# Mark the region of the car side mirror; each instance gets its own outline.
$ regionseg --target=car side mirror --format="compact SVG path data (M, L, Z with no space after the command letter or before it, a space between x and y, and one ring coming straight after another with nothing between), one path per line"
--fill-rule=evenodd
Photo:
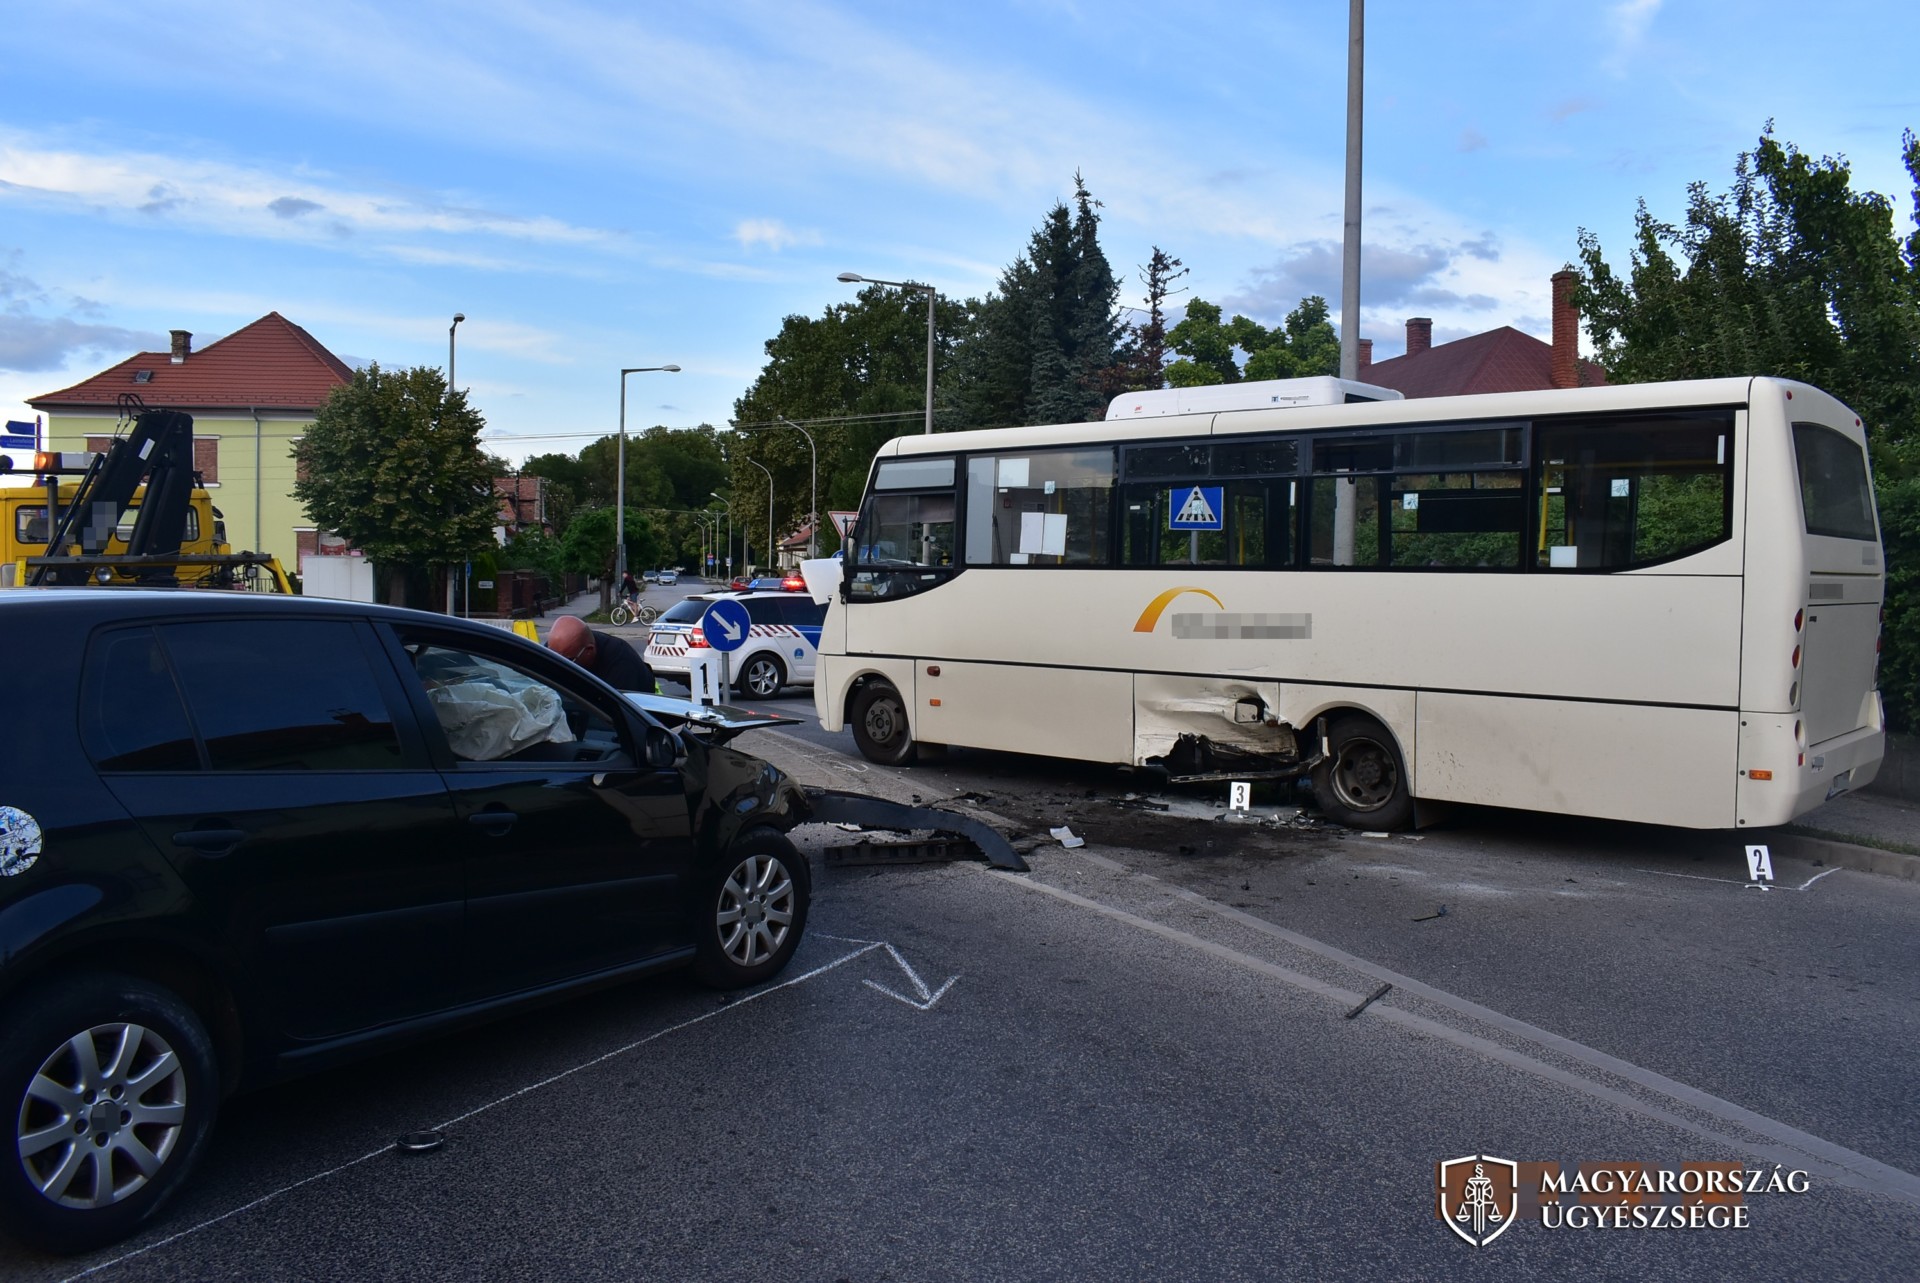
M677 767L685 760L680 741L674 734L660 727L648 726L645 730L642 749L644 761L650 768L663 770Z

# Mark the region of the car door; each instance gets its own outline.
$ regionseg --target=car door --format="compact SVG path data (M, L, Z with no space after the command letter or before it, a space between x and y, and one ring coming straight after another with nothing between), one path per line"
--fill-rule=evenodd
M285 617L161 621L104 630L90 641L81 700L83 737L104 782L176 868L192 894L203 937L220 940L246 1001L285 1039L323 1039L431 1013L455 1000L465 888L452 802L367 623L350 618Z
M615 695L573 665L504 634L497 639L427 626L401 628L391 634L392 654L405 677L468 838L467 982L474 997L494 997L647 961L689 946L681 886L690 866L692 835L685 783L679 770L646 768L630 733L636 718Z

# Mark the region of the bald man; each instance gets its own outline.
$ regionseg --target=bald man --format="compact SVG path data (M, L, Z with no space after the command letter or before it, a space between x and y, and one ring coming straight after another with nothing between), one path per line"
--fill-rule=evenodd
M619 690L654 693L656 680L641 655L626 641L611 634L590 629L581 619L573 616L563 616L554 623L545 645L556 653L575 662Z

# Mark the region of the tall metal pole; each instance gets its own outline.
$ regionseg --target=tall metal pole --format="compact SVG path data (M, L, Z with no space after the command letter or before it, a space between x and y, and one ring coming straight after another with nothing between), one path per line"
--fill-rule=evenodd
M770 470L756 461L742 456L745 461L762 471L767 476L768 492L767 542L764 553L770 557L773 553L774 511L773 478Z
M935 309L936 293L930 285L927 289L928 319L926 382L925 434L933 434L935 345Z
M449 328L449 356L447 394L450 403L455 391L455 334L457 327L465 318L463 313L455 313ZM450 564L447 568L447 612L451 617L455 612L455 593L453 568ZM256 466L256 476L258 476L258 466Z
M818 500L817 495L817 450L811 434L802 426L783 416L775 416L778 421L801 432L809 444L811 459L811 483L810 500L811 506L808 545L808 555L810 559L817 555Z
M448 393L451 397L455 387L455 332L458 325L466 319L463 313L455 313L449 329Z
M668 364L657 367L628 367L620 369L619 429L618 436L616 492L616 552L614 574L614 585L622 584L627 573L624 516L625 460L626 429L625 424L626 378L630 373L645 372L680 372L678 364Z
M1358 379L1359 363L1361 263L1361 180L1364 24L1364 0L1350 0L1344 227L1340 359L1341 378L1352 380Z

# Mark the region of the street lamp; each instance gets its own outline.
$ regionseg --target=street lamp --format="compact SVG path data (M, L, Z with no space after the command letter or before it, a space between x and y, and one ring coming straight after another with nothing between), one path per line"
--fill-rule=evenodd
M678 364L668 364L657 367L629 367L620 369L619 433L617 453L616 548L615 584L623 583L627 569L625 557L624 521L625 451L626 433L625 426L626 378L630 373L645 372L680 372Z
M716 491L710 493L713 498L721 500L727 507L727 539L724 560L725 570L728 578L732 579L733 517L731 498Z
M455 333L457 326L466 319L463 313L456 312L453 316L449 332L448 396L452 396L455 384Z
M759 469L766 475L768 483L768 511L766 555L773 556L774 510L773 481L770 470L763 465L742 455L744 461Z
M925 417L925 434L933 433L935 353L935 305L937 294L935 287L925 284L881 280L850 272L842 272L837 279L846 283L867 283L923 292L927 296L928 315Z
M810 514L810 528L808 550L809 559L814 556L818 522L817 475L817 451L814 440L808 430L797 423L780 415L775 415L776 424L745 425L734 423L730 425L738 430L752 431L777 426L786 426L801 432L808 442L812 459L811 478L811 501L813 510ZM771 546L771 532L769 554L775 555L777 564L777 549ZM769 473L769 500L771 513L771 478Z

